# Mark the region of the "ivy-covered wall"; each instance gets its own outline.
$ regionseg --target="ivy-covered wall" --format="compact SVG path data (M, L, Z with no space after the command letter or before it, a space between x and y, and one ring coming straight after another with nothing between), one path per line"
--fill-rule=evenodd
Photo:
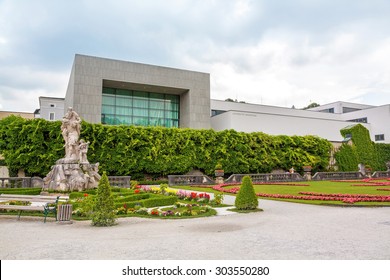
M150 174L156 176L164 176L170 174L183 174L193 169L198 169L209 175L213 174L216 163L221 162L226 173L249 173L268 172L280 168L286 170L293 167L298 171L302 171L302 165L312 165L315 171L325 170L328 165L331 145L327 140L312 136L271 136L260 132L254 133L243 133L232 130L222 131L151 127L113 126L94 124L82 122L81 138L90 142L88 153L88 158L91 163L100 162L100 171L106 171L108 175L131 175L135 177L140 177L144 174ZM26 120L20 117L11 116L0 121L0 154L4 155L7 166L12 170L24 169L28 176L45 176L58 159L64 157L64 142L60 130L61 122L50 122L42 119Z
M352 145L347 143L343 143L339 150L335 154L337 165L340 171L358 171L358 163L362 163L376 171L381 170L386 170L386 162L390 160L390 144L377 144L370 140L369 132L362 124L358 124L346 128L340 131L343 137L351 136Z

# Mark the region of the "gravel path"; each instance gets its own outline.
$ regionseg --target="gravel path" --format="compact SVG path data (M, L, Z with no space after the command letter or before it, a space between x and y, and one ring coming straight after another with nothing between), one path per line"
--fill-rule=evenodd
M89 222L75 222L71 225L59 224L52 222L43 223L41 218L22 217L20 221L14 216L0 216L0 260L23 259L75 259L109 259L113 260L130 259L285 259L298 259L302 260L313 259L381 259L390 260L390 208L326 207L265 200L260 200L259 206L264 212L218 216L206 218L175 220L164 220L141 218L129 218L119 219L117 226L106 228L91 227Z

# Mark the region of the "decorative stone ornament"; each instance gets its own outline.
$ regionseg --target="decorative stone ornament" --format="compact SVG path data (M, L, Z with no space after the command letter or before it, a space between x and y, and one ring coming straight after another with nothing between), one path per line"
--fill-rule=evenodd
M311 166L303 166L304 176L304 178L308 181L310 181L312 178L311 174L312 168Z
M94 164L90 164L87 158L87 155L89 142L85 142L83 139L79 140L81 127L81 119L77 113L70 107L63 118L61 127L62 133L65 143L65 157L56 161L56 165L52 166L51 170L43 180L44 184L43 190L73 191L74 190L82 191L87 189L96 188L100 179L98 172L99 163Z

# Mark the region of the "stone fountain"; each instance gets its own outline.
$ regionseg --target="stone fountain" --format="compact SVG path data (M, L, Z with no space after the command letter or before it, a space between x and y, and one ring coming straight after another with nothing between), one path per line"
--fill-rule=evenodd
M85 142L83 139L79 140L81 127L81 119L77 113L70 107L63 118L61 127L62 135L65 141L65 157L56 161L56 163L51 170L43 180L44 182L43 191L53 190L60 191L82 191L87 189L96 188L101 177L98 172L99 163L92 164L88 163L87 154L89 142Z

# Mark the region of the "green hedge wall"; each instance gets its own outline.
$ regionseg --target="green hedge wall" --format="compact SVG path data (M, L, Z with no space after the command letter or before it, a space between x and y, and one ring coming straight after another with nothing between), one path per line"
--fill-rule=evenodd
M379 164L381 164L380 166L382 167L381 170L385 170L387 169L385 163L389 161L390 161L390 144L380 144L376 143L375 146L376 151L378 158Z
M89 162L100 162L100 171L106 171L108 175L128 175L141 177L145 174L164 176L171 174L183 174L193 169L198 169L212 176L216 162L221 162L226 173L259 173L268 172L280 168L287 170L293 166L297 171L301 171L303 165L312 165L315 171L325 170L328 165L331 145L327 140L312 136L271 136L260 132L254 133L244 133L231 130L220 131L153 127L112 126L82 122L81 138L90 142L88 153ZM10 116L0 121L0 154L4 155L7 166L13 170L24 169L28 176L46 176L55 162L64 156L64 141L60 132L61 121L51 122L42 119L26 120L20 117Z
M370 137L369 132L362 124L358 124L346 128L340 131L343 137L346 137L348 133L352 138L352 146L347 143L343 143L339 150L335 154L335 158L340 171L357 171L359 162L371 167L373 171L386 170L386 162L390 160L390 144L378 144L373 142Z

